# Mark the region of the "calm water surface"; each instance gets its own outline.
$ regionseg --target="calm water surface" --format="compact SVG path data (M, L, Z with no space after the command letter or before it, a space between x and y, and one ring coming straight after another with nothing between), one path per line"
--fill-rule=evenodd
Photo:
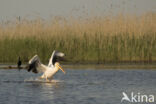
M156 96L156 71L152 70L97 70L91 70L87 69L87 70L82 69L76 70L70 69L66 70L67 74L65 75L60 71L56 74L54 78L56 82L50 83L42 83L35 81L35 78L39 76L35 74L22 70L20 72L17 70L0 70L0 104L121 104L122 92L126 92L128 94L132 93L130 92L145 94L152 94ZM28 80L32 80L29 83ZM130 104L126 102L125 102L125 104Z

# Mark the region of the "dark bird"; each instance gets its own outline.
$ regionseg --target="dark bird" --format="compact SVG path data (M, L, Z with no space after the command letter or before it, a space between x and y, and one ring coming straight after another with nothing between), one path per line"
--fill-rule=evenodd
M17 66L20 71L22 63L22 62L19 56Z

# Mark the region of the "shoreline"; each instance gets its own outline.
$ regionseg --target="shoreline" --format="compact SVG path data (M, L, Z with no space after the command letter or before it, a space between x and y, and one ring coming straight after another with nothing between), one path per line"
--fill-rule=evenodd
M111 69L115 69L128 70L126 69L130 70L128 69L133 70L138 69L142 70L140 69L147 69L145 70L152 69L156 69L156 63L105 63L101 64L62 64L62 68L63 67L66 69L91 69L104 70ZM4 64L0 63L0 69L18 69L16 64L13 64L9 63L11 64L6 63ZM26 68L26 64L25 64L21 66L21 69L25 69Z

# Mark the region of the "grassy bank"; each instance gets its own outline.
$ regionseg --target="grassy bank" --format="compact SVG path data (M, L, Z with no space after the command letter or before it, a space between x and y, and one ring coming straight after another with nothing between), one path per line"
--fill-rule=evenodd
M118 15L119 16L98 17L89 17L85 19L79 18L70 18L56 17L50 20L45 21L39 18L34 20L20 19L15 20L17 21L7 21L0 24L0 63L9 62L16 62L19 55L26 63L34 54L38 54L43 62L47 62L51 54L54 49L64 52L66 54L66 58L68 62L77 63L82 62L90 63L94 62L98 63L115 62L145 62L143 61L151 62L156 61L156 14L149 13L141 16L126 15L128 16Z

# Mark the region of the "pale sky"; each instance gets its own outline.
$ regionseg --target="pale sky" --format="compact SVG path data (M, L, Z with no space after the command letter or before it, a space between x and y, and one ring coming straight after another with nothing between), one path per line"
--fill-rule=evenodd
M50 17L51 16L58 16L56 15L63 16L71 16L69 15L76 16L85 16L86 14L91 15L98 15L96 16L103 15L122 13L129 13L142 14L146 12L156 12L156 0L0 0L0 21L14 19L19 16L22 18L22 17L29 18L34 18L38 17L45 18L45 19Z

